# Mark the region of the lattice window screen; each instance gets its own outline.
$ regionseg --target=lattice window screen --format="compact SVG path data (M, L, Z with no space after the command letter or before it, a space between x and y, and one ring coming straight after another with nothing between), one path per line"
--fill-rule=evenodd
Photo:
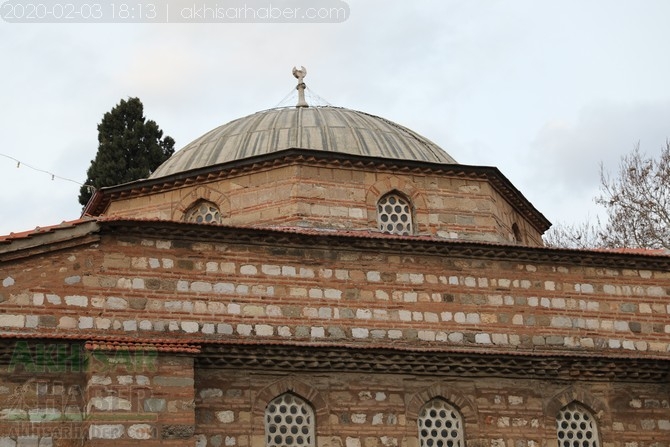
M378 223L379 229L383 232L402 235L408 235L413 234L412 212L410 203L399 194L391 193L384 196L378 201L377 206Z
M314 447L315 443L314 424L314 414L310 405L300 398L289 393L286 393L276 398L268 404L265 414L266 447Z
M200 201L192 207L185 213L184 220L188 222L201 223L221 223L221 215L217 206L210 202L204 201Z
M418 421L419 431L420 447L465 447L465 443L462 418L458 410L446 402L440 399L434 399L425 405L419 415Z
M573 402L560 410L557 416L557 429L558 443L559 447L599 447L599 442L598 431L596 422L590 413L585 408L578 404Z

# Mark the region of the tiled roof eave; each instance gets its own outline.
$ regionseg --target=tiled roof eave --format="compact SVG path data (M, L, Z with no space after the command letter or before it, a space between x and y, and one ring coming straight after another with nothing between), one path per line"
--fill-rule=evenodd
M428 235L402 236L370 231L325 231L314 229L253 227L186 223L160 220L140 219L122 219L110 217L99 219L100 224L108 233L136 234L140 236L171 238L199 241L220 241L252 245L276 245L300 247L321 247L398 252L483 259L496 259L517 262L534 262L564 265L659 270L670 270L670 254L651 251L647 254L597 250L569 249L502 244L498 243L444 239Z
M47 227L38 227L33 230L20 233L13 233L0 237L0 263L43 253L70 248L85 244L93 243L99 240L98 232L100 228L95 218L83 218Z

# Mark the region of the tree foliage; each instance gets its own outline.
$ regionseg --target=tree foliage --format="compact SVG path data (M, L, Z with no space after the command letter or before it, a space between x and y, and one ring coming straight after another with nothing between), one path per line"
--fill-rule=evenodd
M613 177L601 164L600 177L600 193L594 201L605 208L607 218L604 224L599 221L592 223L587 221L576 225L558 225L545 235L545 244L552 246L578 248L625 248L670 249L670 141L667 141L658 158L648 157L640 152L639 145L629 154L622 157L617 174Z
M98 151L87 172L87 180L80 190L79 203L85 206L92 195L90 185L97 189L103 187L116 185L147 177L161 164L174 153L174 140L168 136L163 137L163 132L153 120L147 120L144 116L143 105L139 98L131 98L122 101L109 112L105 113L98 127Z

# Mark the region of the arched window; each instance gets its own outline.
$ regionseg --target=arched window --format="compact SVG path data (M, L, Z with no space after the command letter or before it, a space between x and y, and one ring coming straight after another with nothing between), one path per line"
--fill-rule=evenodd
M462 417L459 411L447 402L441 399L433 399L424 406L419 414L418 422L420 447L465 447L465 442Z
M392 192L381 197L377 203L378 226L381 231L387 233L403 235L408 235L413 234L414 228L412 218L412 210L411 203L405 198L396 192Z
M221 223L221 215L217 206L211 202L202 200L197 202L187 210L184 216L184 220L187 222L200 223Z
M286 393L271 401L266 408L265 415L265 425L266 447L315 447L314 413L312 408L307 402L295 395L290 393Z
M517 223L513 223L512 228L514 242L518 244L522 244L524 242L522 234L520 229Z
M557 427L558 447L600 447L597 424L590 412L580 404L572 402L560 410L557 416Z

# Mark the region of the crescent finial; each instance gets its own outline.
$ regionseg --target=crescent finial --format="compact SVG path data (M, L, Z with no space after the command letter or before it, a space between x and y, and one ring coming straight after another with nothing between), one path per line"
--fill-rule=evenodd
M299 83L303 82L303 78L306 77L307 71L305 67L303 66L302 65L299 71L294 65L292 72L294 76L298 79Z
M294 77L298 79L298 84L296 88L298 91L298 102L296 107L309 107L305 99L305 93L304 93L306 86L304 82L304 77L306 76L307 72L306 68L302 65L299 71L294 65L292 72Z

